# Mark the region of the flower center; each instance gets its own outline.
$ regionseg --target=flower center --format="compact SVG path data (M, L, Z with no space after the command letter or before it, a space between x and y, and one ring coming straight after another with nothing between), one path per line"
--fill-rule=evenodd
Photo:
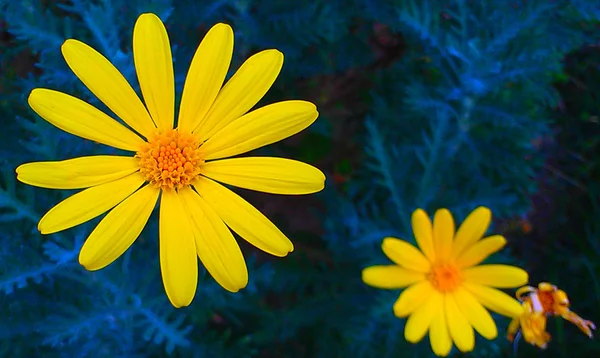
M200 173L200 167L204 162L201 152L199 149L200 145L199 140L190 134L181 133L176 130L169 130L169 131L154 134L142 147L134 156L140 160L140 171L145 177L148 182L162 189L179 189L188 185Z
M462 280L459 269L453 264L449 263L437 263L432 266L431 270L428 274L427 277L432 284L438 291L443 292L450 292L457 288L460 284Z

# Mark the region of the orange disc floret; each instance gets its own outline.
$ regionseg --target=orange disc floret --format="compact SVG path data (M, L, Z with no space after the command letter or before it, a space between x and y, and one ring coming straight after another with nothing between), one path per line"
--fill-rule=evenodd
M136 154L136 158L139 158L140 171L145 177L147 181L153 185L162 189L179 189L189 185L194 178L200 173L200 166L204 163L203 156L199 148L200 144L197 138L190 134L180 133L176 129L160 133L156 133L149 139Z
M437 263L432 266L431 270L426 276L432 284L434 288L441 292L451 292L460 286L462 281L461 277L461 273L455 265L451 263Z

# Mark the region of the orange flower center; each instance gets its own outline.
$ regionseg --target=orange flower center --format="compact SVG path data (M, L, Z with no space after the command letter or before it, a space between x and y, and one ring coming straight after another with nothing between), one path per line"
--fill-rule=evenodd
M460 271L454 264L450 263L437 263L432 266L431 270L428 274L427 277L432 284L438 291L443 292L450 292L456 289L460 284L462 280L461 278Z
M200 145L199 140L190 134L181 133L176 130L169 130L169 131L154 134L142 147L134 156L140 160L140 171L145 177L148 182L162 189L179 189L189 185L194 178L200 173L200 167L204 162L202 154L199 149Z

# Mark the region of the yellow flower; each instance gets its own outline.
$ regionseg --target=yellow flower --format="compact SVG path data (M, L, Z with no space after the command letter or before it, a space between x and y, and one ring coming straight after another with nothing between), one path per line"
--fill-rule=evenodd
M525 286L518 289L515 295L518 300L521 301L525 311L518 317L513 318L507 330L507 339L513 343L515 335L521 332L523 337L526 342L545 350L551 338L550 334L546 330L546 322L548 316L559 316L578 326L578 328L590 338L594 337L592 331L596 329L595 323L582 318L574 312L570 310L570 302L566 292L560 289L556 286L547 282L540 282L537 288L530 286Z
M412 214L412 226L415 238L420 250L405 241L390 237L383 239L382 250L396 265L366 267L362 273L362 279L367 284L378 288L395 289L406 287L392 308L398 318L408 317L404 331L406 340L412 343L419 342L428 331L433 352L439 356L447 356L452 349L452 341L462 353L472 351L474 347L474 330L487 339L497 338L497 327L490 314L484 307L508 317L518 317L523 310L519 302L496 288L509 288L521 286L528 281L528 274L522 269L506 265L478 265L490 255L503 247L507 241L501 235L495 235L482 239L491 221L491 211L484 207L479 207L468 216L455 234L455 225L451 213L445 209L436 210L433 223L421 208Z
M28 102L35 112L56 127L75 135L134 153L129 156L91 156L56 162L28 163L17 167L18 181L35 186L57 189L86 189L62 201L42 217L37 228L45 235L76 226L111 210L96 227L84 243L78 260L87 270L98 270L110 264L126 251L140 234L160 197L159 224L159 244L161 272L166 293L174 307L188 306L195 296L198 274L196 253L213 278L226 290L236 292L246 286L249 277L242 253L229 228L253 245L270 254L282 257L293 251L293 244L272 222L242 198L217 182L258 191L281 194L305 194L317 192L324 188L325 177L321 171L305 163L282 158L260 157L226 159L281 140L306 129L319 116L314 104L305 101L293 100L275 103L247 113L266 93L277 77L283 64L283 53L273 49L262 51L248 58L223 87L232 57L234 36L230 25L218 24L211 28L199 46L191 62L183 90L176 128L174 130L175 102L174 76L169 39L163 23L155 14L142 14L134 25L133 52L135 67L145 105L119 71L102 55L84 43L69 38L60 48L67 64L76 75L109 109L133 130L127 128L88 103L66 94L49 89L37 88L31 92Z

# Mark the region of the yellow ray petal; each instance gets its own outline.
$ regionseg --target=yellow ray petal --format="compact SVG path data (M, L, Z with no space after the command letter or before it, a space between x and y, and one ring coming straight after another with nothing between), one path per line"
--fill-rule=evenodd
M198 280L198 259L196 255L196 246L189 216L185 209L181 199L175 191L164 190L161 197L159 219L159 244L161 273L166 294L174 307L178 308L189 305L195 296Z
M433 242L435 249L437 258L441 260L446 260L450 257L452 250L453 238L455 230L454 220L450 212L446 209L438 209L435 214L433 224Z
M424 273L420 272L411 271L395 265L379 265L375 266L371 266L362 270L362 280L368 285L379 288L390 289L397 289L405 287L414 283L425 279Z
M431 221L429 217L424 210L418 209L413 212L411 219L413 231L416 241L420 249L430 262L434 262L436 258L433 241L433 236L432 225Z
M210 274L222 287L231 292L237 292L248 284L248 273L245 261L241 251L231 232L219 216L199 195L189 188L183 188L179 193L192 220L192 228L194 234L198 256Z
M126 123L139 133L148 138L150 134L154 132L155 126L146 109L133 89L119 71L103 56L85 43L72 39L67 39L62 46L61 50L68 65L75 74L86 86L94 94L109 108Z
M381 246L383 251L388 258L397 264L410 270L421 272L429 272L431 265L430 263L420 251L412 245L402 240L391 237L385 237Z
M318 113L314 104L305 101L293 100L271 104L253 111L232 122L206 141L202 147L206 160L217 159L244 153L281 140L291 136L310 126L318 118Z
M254 207L235 193L221 185L207 178L199 177L193 184L199 194L217 213L226 224L234 231L249 243L266 252L275 256L282 257L293 251L293 244L275 225Z
M490 314L473 295L463 288L459 288L451 293L460 311L475 330L486 339L491 340L496 338L498 333L496 325Z
M140 137L101 111L87 103L75 97L53 90L41 88L37 88L32 90L28 98L28 103L35 112L51 124L64 131L80 137L117 148L136 152L144 142Z
M486 307L491 310L500 314L511 318L520 316L523 312L523 308L518 301L505 293L496 289L481 285L469 282L464 282L462 286L467 290Z
M459 255L456 260L457 267L462 268L474 266L482 262L488 257L502 248L506 243L506 239L500 235L493 235L477 242L468 248Z
M200 140L203 141L209 138L230 123L246 113L263 97L274 82L278 75L283 64L283 54L277 50L272 49L262 51L248 58L225 85L219 93L207 114L194 131L200 136Z
M307 194L317 192L324 188L325 176L319 169L305 163L289 159L269 157L247 157L219 160L206 163L201 166L201 174L220 182L238 187L275 194Z
M451 294L444 295L445 302L446 322L447 320L448 330L452 339L460 351L465 352L469 352L473 350L475 342L474 335L474 330L460 309L456 301L455 296Z
M405 317L411 314L422 305L424 301L423 297L429 297L434 290L434 289L429 280L424 280L413 284L404 290L399 297L399 298L395 303L393 307L394 314L398 317L401 318Z
M234 40L233 30L226 24L220 23L213 26L208 32L197 49L191 62L185 81L181 102L178 123L179 130L186 133L192 132L202 120L214 102L222 86L231 62L233 52Z
M481 239L487 230L491 221L491 211L485 207L478 207L465 218L456 233L453 244L451 257L454 259L458 257L461 253L480 239Z
M462 276L465 281L482 285L500 288L513 288L525 285L528 281L528 276L527 272L520 268L508 265L494 264L492 265L483 265L467 268L462 271Z
M102 214L115 206L137 190L145 181L144 177L137 172L126 177L110 182L89 188L71 196L56 205L43 216L38 225L39 231L43 234L50 234L67 229L88 221Z
M134 27L133 36L133 53L136 72L145 103L152 118L159 129L167 130L173 128L174 116L174 93L175 89L171 49L167 32L159 17L151 13L146 13L139 16Z
M431 295L423 298L424 303L412 313L407 320L404 333L406 340L411 343L416 343L420 341L427 332L432 322L434 316L441 308L443 303L441 294L433 290Z
M139 166L138 161L134 157L112 156L90 156L61 161L49 162L37 162L22 164L16 170L18 180L26 184L45 188L58 189L76 189L85 188L105 183L122 178L138 170Z
M150 216L158 198L159 190L148 185L146 185L123 201L107 214L105 218L97 225L85 242L79 254L79 263L88 270L93 271L103 268L110 264L125 252L133 243L139 235L144 227Z
M429 331L430 342L433 352L438 356L444 357L448 355L452 347L452 342L446 320L446 315L444 309L444 302L442 301L436 312L433 317Z

